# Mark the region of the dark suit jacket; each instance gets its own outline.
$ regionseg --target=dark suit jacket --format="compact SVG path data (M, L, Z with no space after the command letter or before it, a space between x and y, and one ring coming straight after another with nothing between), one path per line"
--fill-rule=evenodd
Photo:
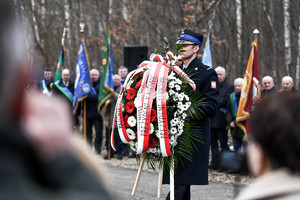
M220 87L218 104L218 108L216 114L212 119L211 117L211 128L221 128L225 129L227 125L226 123L225 116L225 115L227 111L227 106L229 102L229 98L230 94L234 91L234 87L233 85L228 83L225 81L222 83L220 83Z
M175 172L175 183L179 184L198 185L208 185L208 167L209 157L210 135L210 119L215 113L217 109L217 105L219 92L219 84L217 75L215 70L203 64L199 58L195 58L184 71L185 71L196 84L196 90L201 92L204 98L203 103L199 108L203 113L202 114L203 119L193 122L197 124L197 128L202 142L194 142L198 150L194 150L192 158L193 160L192 162L183 158L183 166L179 164L178 168ZM169 183L169 174L165 173L163 179L163 183Z

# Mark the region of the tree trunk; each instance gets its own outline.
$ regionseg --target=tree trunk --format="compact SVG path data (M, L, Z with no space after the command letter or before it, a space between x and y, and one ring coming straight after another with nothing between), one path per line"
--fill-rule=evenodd
M285 0L283 1L284 15L284 36L285 54L285 62L286 72L288 76L290 73L290 68L289 70L292 60L291 53L291 49L290 26L290 21L289 4L289 0Z

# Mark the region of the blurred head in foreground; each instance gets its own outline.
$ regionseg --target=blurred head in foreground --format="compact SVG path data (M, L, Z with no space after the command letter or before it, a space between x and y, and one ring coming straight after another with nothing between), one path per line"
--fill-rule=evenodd
M22 100L22 95L24 95L24 89L27 79L25 65L25 50L23 45L24 43L21 33L24 32L19 28L19 24L16 22L13 1L2 0L4 1L0 1L0 103L1 117L5 116L5 118L17 117L21 111L20 103Z
M300 173L300 105L300 94L288 93L283 94L276 94L269 96L261 101L257 106L251 116L251 135L249 139L248 152L250 167L254 176L260 176L277 169L284 168L293 173Z

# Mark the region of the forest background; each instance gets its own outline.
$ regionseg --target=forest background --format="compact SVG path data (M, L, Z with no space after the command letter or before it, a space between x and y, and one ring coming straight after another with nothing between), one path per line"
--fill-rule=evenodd
M91 68L101 69L107 31L108 19L111 23L111 30L114 58L114 70L117 74L117 68L124 64L124 47L131 45L144 45L148 47L148 56L156 49L163 50L163 38L168 37L171 49L174 53L176 49L175 43L182 30L186 28L204 35L203 43L205 43L209 28L208 21L212 22L210 43L213 63L214 68L219 65L226 67L228 75L228 81L232 82L235 78L244 76L245 71L251 48L251 44L254 39L253 30L257 28L260 32L258 44L258 62L261 78L266 75L272 76L277 87L280 87L281 78L286 75L293 77L297 90L300 84L300 1L295 0L158 0L13 0L19 17L27 29L24 31L28 58L33 58L41 70L46 67L55 72L59 56L63 29L67 28L65 39L66 50L64 67L74 71L77 62L77 58L80 42L80 23L85 23L85 39ZM204 45L201 46L200 58L203 51Z

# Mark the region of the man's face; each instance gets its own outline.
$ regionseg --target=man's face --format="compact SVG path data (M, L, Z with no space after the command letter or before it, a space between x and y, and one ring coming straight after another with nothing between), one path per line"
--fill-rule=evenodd
M91 79L93 83L97 82L99 79L99 74L96 72L91 72L90 75L91 75Z
M293 81L289 79L283 79L282 82L282 86L283 90L288 91L292 90L293 86Z
M122 76L120 77L124 79L124 77L125 79L128 73L128 70L124 68L119 70L119 75Z
M218 78L218 79L220 83L224 82L224 81L226 77L226 73L222 70L218 70L216 71Z
M236 82L234 86L235 87L235 91L236 93L240 93L242 88L242 82Z
M70 78L70 75L68 71L64 71L62 74L62 79L64 82L68 82Z
M117 76L115 76L113 80L114 84L115 87L116 85L116 87L120 86L121 81L121 77Z
M197 53L198 50L197 50L198 45L190 44L182 44L182 50L184 51L179 53L179 54L183 60L187 60L191 58L195 53Z
M263 83L263 87L265 90L269 90L273 88L274 87L274 83L272 79L268 78L264 80Z
M44 77L46 81L47 79L47 81L51 79L52 74L51 71L44 71Z

